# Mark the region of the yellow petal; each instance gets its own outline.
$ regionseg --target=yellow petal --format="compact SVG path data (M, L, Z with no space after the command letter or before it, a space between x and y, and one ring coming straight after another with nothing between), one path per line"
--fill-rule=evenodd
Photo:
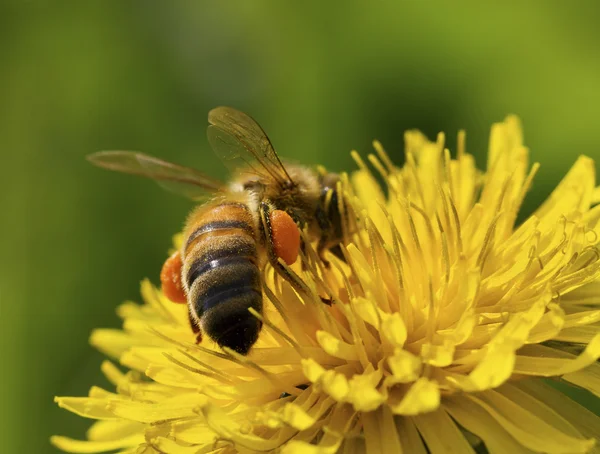
M563 379L579 387L586 389L600 398L600 366L597 362L583 369L578 371L563 375Z
M600 440L600 416L596 415L587 409L571 399L568 396L540 380L522 380L514 385L522 390L534 398L548 406L558 413L578 430L584 437L593 439Z
M347 360L357 360L358 358L357 352L354 346L344 342L340 339L327 331L319 330L316 334L317 340L325 352L334 357Z
M355 414L349 405L343 404L339 404L334 407L329 420L324 430L324 434L320 441L316 445L306 442L293 440L286 444L281 450L282 454L336 454L344 439L345 434L354 420Z
M572 373L584 368L589 365L594 363L600 356L600 332L592 340L581 354L573 359L522 355L518 355L515 364L515 372L526 375L533 375L549 377L550 376L557 376Z
M514 348L512 346L499 344L490 347L484 358L469 375L467 380L461 385L461 389L468 391L479 391L496 387L500 385L510 378L514 370L515 356Z
M394 422L394 416L387 407L383 407L377 411L364 413L361 418L363 426L363 431L366 444L366 450L369 454L378 453L384 454L387 453L397 453L402 454L402 448Z
M542 401L537 400L516 386L507 383L495 391L507 399L518 404L523 409L534 415L553 427L560 432L576 438L583 438L581 433L567 420L558 413L548 406Z
M378 313L377 307L375 303L368 299L362 297L358 297L353 301L353 305L357 315L363 319L366 322L378 329L379 329L381 319Z
M115 358L120 358L118 357L135 343L135 342L129 335L119 330L113 329L97 329L92 332L89 340L90 344L100 351L109 356Z
M59 407L64 408L80 416L88 418L99 419L115 419L115 415L108 409L108 401L103 398L67 397L56 397L54 402L58 403Z
M213 430L205 424L205 422L199 415L198 418L173 423L172 428L172 434L176 439L186 443L205 445L210 445L213 443L217 436Z
M453 343L447 341L440 345L435 345L428 343L423 344L421 350L421 356L424 363L437 367L446 367L453 363L455 349Z
M564 329L552 339L558 341L563 341L567 343L575 343L588 344L594 337L598 332L598 326L594 325L590 325L586 326L581 326L570 328Z
M403 452L407 454L428 454L420 436L413 419L410 417L397 417L395 419L396 427L400 440L401 440Z
M413 417L416 426L424 440L430 453L433 454L450 454L454 453L461 454L474 453L473 449L452 420L443 408L437 411L425 414L420 414Z
M490 454L503 454L507 453L522 454L529 454L534 452L521 444L503 428L501 424L497 421L481 407L472 401L456 396L452 396L445 401L444 406L450 415L467 430L475 434L483 440L487 449Z
M196 446L184 446L169 438L163 437L155 437L150 440L151 446L153 450L148 452L152 453L187 454L197 454L198 450Z
M407 329L399 313L393 313L384 319L381 327L381 331L386 340L394 347L403 347L407 337Z
M541 229L546 223L550 224L561 215L565 215L571 218L571 212L576 211L583 212L589 208L593 195L595 174L593 161L589 158L581 155L550 196L534 214L537 217L541 220Z
M309 428L314 425L317 419L311 416L300 407L292 403L287 403L284 407L282 418L283 421L296 429L301 431Z
M385 396L376 389L382 377L381 371L377 370L370 373L366 372L360 375L353 376L349 381L349 390L347 398L347 401L352 403L356 411L360 411L367 412L372 411L379 407L385 400Z
M420 374L422 367L421 359L406 350L396 349L393 356L388 357L388 364L393 375L387 378L393 378L392 384L399 383L406 383L417 380Z
M125 438L106 441L81 441L72 439L67 437L57 436L51 437L51 442L54 446L63 451L73 453L99 453L118 449L138 445L144 441L143 433L138 433Z
M114 385L117 386L125 378L125 374L122 373L112 362L108 361L104 361L101 365L101 369L106 378Z
M394 414L415 415L436 410L439 407L441 398L438 384L423 377L417 380L410 388L402 400L398 404L389 406Z
M144 425L134 421L118 420L101 420L94 423L87 431L87 438L91 441L107 441L122 438L136 434L142 433L144 430Z
M562 329L565 322L565 314L563 309L556 304L549 304L548 307L549 311L544 314L536 326L531 331L527 340L527 343L540 343L555 338Z
M231 441L235 444L250 450L265 451L273 450L282 444L282 440L277 438L265 439L255 435L250 432L237 422L232 419L227 413L217 407L210 402L206 402L200 410L210 428L222 438Z
M517 404L492 391L486 391L478 397L468 394L468 398L483 408L514 437L527 448L552 454L557 453L586 453L594 444L594 440L584 440L572 437L558 431L553 427L522 408Z
M184 395L175 397L158 403L154 403L130 401L111 401L108 406L109 410L116 416L123 418L146 423L151 423L169 419L187 417L197 415L194 411L196 407L203 405L207 400L206 396L191 393Z

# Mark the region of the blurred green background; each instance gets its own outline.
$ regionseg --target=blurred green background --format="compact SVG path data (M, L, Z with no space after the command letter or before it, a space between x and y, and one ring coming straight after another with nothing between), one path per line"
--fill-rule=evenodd
M434 138L438 130L446 131L453 151L457 129L467 128L467 146L483 167L490 124L510 113L520 114L533 158L543 163L524 211L540 203L581 152L600 160L600 38L597 3L538 2L464 3L462 9L450 2L176 2L104 1L78 2L3 2L0 8L0 148L1 163L0 360L0 451L10 453L54 453L47 440L53 432L82 438L88 422L55 407L53 395L85 395L90 385L106 383L98 371L102 356L87 345L93 327L119 326L114 307L125 299L138 299L138 283L145 275L156 281L173 233L179 229L190 204L145 181L99 170L86 163L84 155L102 149L136 149L224 176L226 172L210 151L205 138L206 112L216 105L232 105L255 116L269 133L280 154L310 164L321 163L333 169L352 169L349 150L369 151L372 138L380 139L397 162L401 162L403 130L418 127Z

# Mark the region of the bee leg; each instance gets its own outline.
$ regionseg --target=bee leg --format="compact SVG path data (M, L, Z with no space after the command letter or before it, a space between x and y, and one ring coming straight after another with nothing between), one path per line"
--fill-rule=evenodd
M324 268L329 269L331 265L329 261L329 260L326 259L324 255L325 251L327 251L327 247L321 246L320 241L317 250L318 255L324 267Z
M271 224L271 208L267 202L264 201L260 203L259 210L261 220L261 224L266 246L268 259L270 263L277 272L293 286L296 291L303 294L309 295L311 294L310 290L297 274L292 271L281 264L277 255L274 249L273 230Z
M270 218L271 209L268 203L263 201L260 205L259 210L261 218L262 229L264 233L265 241L267 249L268 260L276 271L288 281L297 292L307 295L313 294L310 290L298 275L291 270L283 266L275 252L273 246L273 233L271 225L271 216ZM319 297L324 304L331 306L333 301L332 299L319 296ZM303 242L300 247L306 247Z
M330 248L329 247L329 252L335 256L339 259L344 262L346 260L344 255L340 244L339 243L334 246Z
M328 298L321 296L319 296L321 300L322 303L328 306L332 306L334 300L332 298Z
M324 268L329 269L331 265L329 261L325 257L325 252L330 251L331 243L330 235L325 233L320 237L317 247L317 252L319 259L322 261Z
M320 240L317 247L317 252L321 261L322 261L325 268L330 269L330 261L325 258L325 252L328 252L343 262L347 261L343 253L342 248L339 242L329 242L323 241L322 245Z
M301 241L300 248L303 257L307 257L307 246L306 242L303 237L301 237ZM308 268L308 266L305 260L302 260L301 263L302 271L306 271Z
M192 316L191 312L188 308L188 316L190 325L193 333L196 334L196 344L200 344L202 340L202 333L197 323Z

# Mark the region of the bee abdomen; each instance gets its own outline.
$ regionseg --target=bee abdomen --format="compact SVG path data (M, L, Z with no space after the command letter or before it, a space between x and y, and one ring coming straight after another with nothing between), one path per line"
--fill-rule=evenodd
M252 308L260 314L262 310L262 301L261 280L258 266L250 256L244 255L222 256L213 260L205 261L198 259L190 268L188 275L190 286L190 301L201 322L204 332L219 345L228 347L242 354L246 354L257 339L261 328L261 322L250 313L248 309Z
M192 312L199 321L203 331L219 345L228 347L242 354L246 354L257 339L261 328L261 322L249 312L249 307L262 314L262 293L258 254L252 218L246 205L227 203L199 213L191 229L184 247L184 272L183 279L188 291L188 303Z
M253 235L253 231L251 225L245 220L234 219L230 220L217 220L205 223L192 232L187 239L185 248L186 250L197 240L203 235L226 230L239 229L250 235Z
M240 299L242 297L250 303L257 297L262 298L259 269L249 256L230 256L204 262L202 258L197 260L190 268L188 275L188 283L195 307L196 314L200 317L207 311L215 307L226 303L233 298Z

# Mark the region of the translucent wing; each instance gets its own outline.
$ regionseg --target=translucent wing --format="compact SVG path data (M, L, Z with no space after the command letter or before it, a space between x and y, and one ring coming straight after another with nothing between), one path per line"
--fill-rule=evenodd
M217 107L209 112L208 119L210 125L207 130L208 139L211 146L228 167L238 169L242 166L248 167L250 171L259 175L269 175L283 185L292 183L291 179L263 129L248 115L229 107Z
M154 180L167 190L183 195L193 200L202 200L210 193L214 193L224 189L224 185L219 181L207 176L196 170L164 161L142 153L126 151L101 151L88 156L88 160L99 167L120 172L142 176Z

